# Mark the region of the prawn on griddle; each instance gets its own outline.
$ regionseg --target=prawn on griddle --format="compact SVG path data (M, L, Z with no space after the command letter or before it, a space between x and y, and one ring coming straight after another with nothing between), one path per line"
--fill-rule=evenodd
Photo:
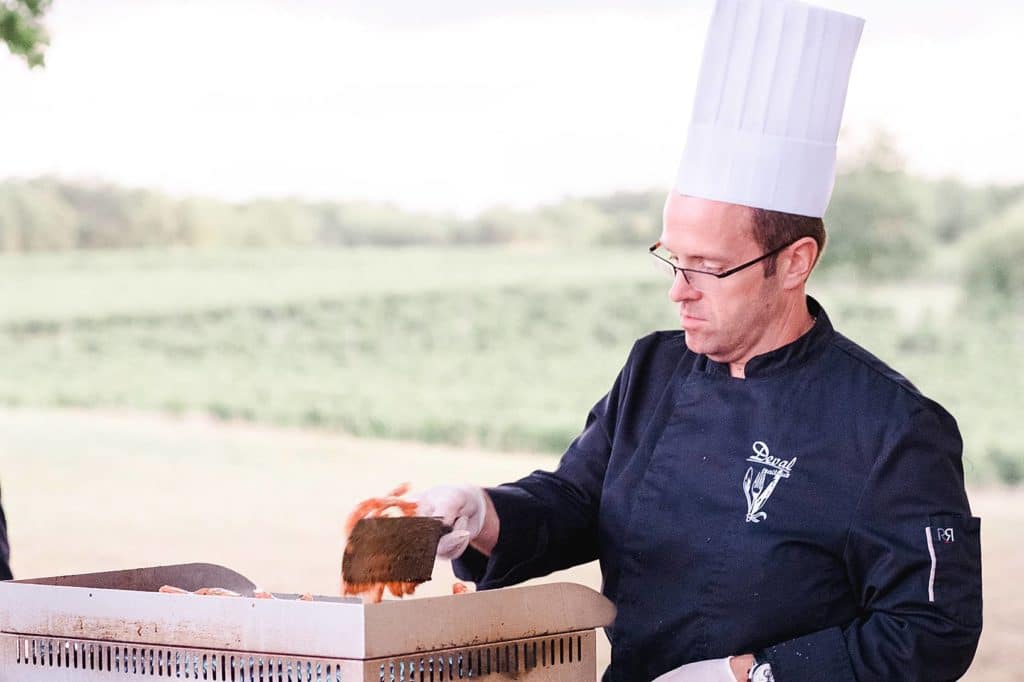
M382 497L370 498L358 504L346 520L345 529L346 538L350 535L356 524L363 518L377 518L394 515L405 516L416 516L417 502L402 498L410 489L410 483L403 483ZM348 583L342 576L341 587L342 595L368 595L366 600L372 603L380 603L386 590L398 598L415 593L417 582L365 583Z

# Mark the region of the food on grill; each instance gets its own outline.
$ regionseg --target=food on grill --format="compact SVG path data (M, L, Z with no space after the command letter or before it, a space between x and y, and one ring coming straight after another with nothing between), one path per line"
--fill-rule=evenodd
M382 497L370 498L359 503L347 518L345 525L346 537L351 538L353 530L362 519L378 519L388 517L411 517L416 515L417 502L402 498L410 489L410 483L402 483ZM372 603L380 603L386 591L398 599L413 594L422 580L414 581L394 581L354 582L346 581L343 574L342 579L342 595L365 595L363 600ZM191 591L170 585L165 585L160 588L160 593L224 596L243 596L237 592L222 588L206 587ZM253 599L275 599L270 592L257 588L253 592ZM470 591L463 583L454 583L452 590L452 594L461 594ZM298 598L303 601L313 601L313 595L306 593ZM409 577L408 573L401 577Z
M416 514L417 502L410 500L401 499L410 489L410 483L402 483L383 497L370 498L358 504L348 517L345 527L346 536L350 535L357 522L364 518L377 518L388 515L387 512L392 509L396 509L404 516L412 516Z
M164 585L158 589L160 593L175 594L186 594L204 596L227 596L238 597L242 596L240 593L223 588L213 587L208 587L200 588L194 591L190 591L171 585Z
M388 592L394 596L400 598L406 595L412 595L419 583L414 582L362 583L351 583L343 581L342 590L343 596L352 595L368 595L367 602L372 603L378 603L382 600L384 593Z
M191 591L171 585L164 585L157 591L167 594L177 594L207 596L221 596L240 597L244 595L237 592L223 588L211 587L206 587ZM273 594L259 588L254 589L252 597L256 599L276 599ZM297 599L301 601L314 601L313 597L311 593L304 593Z
M211 587L206 587L195 590L193 594L202 596L223 596L238 597L242 596L240 593L223 588Z
M400 598L405 595L409 595L413 594L416 588L416 583L408 582L391 582L387 584L387 589L392 595Z
M401 498L410 490L410 483L403 483L392 490L384 497L369 498L358 504L348 517L345 526L346 537L351 538L353 530L358 522L365 518L379 518L396 515L410 517L416 515L417 502ZM382 582L350 582L346 580L343 573L341 582L343 595L367 595L363 598L370 603L380 603L386 591L398 598L413 594L419 583L398 581Z
M159 588L159 593L176 594L191 594L191 592L187 590L173 586L165 585Z

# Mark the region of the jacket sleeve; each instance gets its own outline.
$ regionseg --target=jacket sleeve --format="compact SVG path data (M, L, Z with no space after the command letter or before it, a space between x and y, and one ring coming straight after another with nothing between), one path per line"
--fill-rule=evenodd
M7 538L6 521L3 510L2 503L0 503L0 580L8 580L13 577L9 566L9 547Z
M893 443L874 464L849 531L844 558L851 587L859 601L859 616L846 626L827 629L772 646L762 652L771 664L775 678L781 682L804 680L948 680L960 678L971 664L980 636L982 621L980 546L980 519L972 518L964 487L961 457L962 443L954 419L932 402L918 406L905 427L891 439Z
M598 514L603 484L625 387L628 382L631 364L628 360L610 390L590 411L583 430L567 449L554 472L536 471L519 481L487 489L496 509L500 523L499 539L489 558L470 547L453 565L458 577L476 582L478 589L490 589L509 585L593 560L598 556Z

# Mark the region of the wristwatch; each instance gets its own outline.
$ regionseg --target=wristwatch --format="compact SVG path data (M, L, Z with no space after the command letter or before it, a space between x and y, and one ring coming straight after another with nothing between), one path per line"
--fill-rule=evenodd
M774 682L771 666L767 661L761 660L755 655L754 662L747 674L747 682Z

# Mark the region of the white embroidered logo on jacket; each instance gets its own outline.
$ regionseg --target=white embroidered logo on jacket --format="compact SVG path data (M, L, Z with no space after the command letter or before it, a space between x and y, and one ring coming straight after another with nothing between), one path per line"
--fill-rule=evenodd
M789 477L797 458L786 460L771 456L767 445L761 441L755 441L752 447L754 454L745 460L763 466L755 477L754 472L754 467L749 467L743 479L743 489L747 504L746 522L758 523L767 517L767 513L761 510L764 506L781 479Z

